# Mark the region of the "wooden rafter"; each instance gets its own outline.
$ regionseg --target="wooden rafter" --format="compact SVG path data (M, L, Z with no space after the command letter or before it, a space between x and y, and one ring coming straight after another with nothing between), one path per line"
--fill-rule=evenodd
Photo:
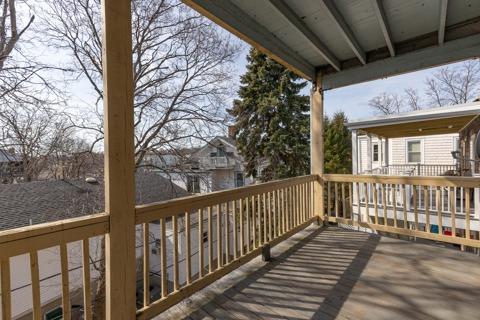
M342 70L340 62L334 55L323 43L318 37L288 6L283 0L269 0L273 7L293 26L299 31L300 31L305 38L314 46L322 57L331 65L338 71Z
M322 2L326 8L326 12L337 26L342 35L355 54L362 64L366 64L366 55L359 42L348 24L343 16L335 5L332 0L322 0Z

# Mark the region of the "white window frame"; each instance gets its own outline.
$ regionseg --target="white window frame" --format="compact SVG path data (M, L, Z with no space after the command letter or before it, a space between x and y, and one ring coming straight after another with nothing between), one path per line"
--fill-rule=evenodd
M416 163L424 164L424 139L412 138L410 139L406 139L405 142L405 162L408 164L418 164ZM410 162L409 159L409 155L408 144L411 142L420 142L420 162Z
M372 142L372 163L377 163L381 161L381 155L380 157L381 151L381 146L380 141L376 141L378 142ZM377 160L375 160L375 146L377 146Z
M199 175L191 174L192 175L187 175L186 187L187 191L189 192L191 191L188 191L190 189L189 186L189 180L191 177L192 181L192 189L191 193L201 193L201 180ZM195 179L198 179L198 192L196 192L195 187Z

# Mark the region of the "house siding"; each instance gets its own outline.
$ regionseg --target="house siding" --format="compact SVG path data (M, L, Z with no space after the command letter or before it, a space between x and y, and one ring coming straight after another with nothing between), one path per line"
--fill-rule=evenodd
M456 163L451 154L451 152L455 150L455 142L458 137L458 134L446 134L442 135L421 136L410 138L399 138L389 139L388 152L389 165L398 165L407 164L407 141L412 140L418 140L422 141L422 160L423 164L438 165L452 165ZM359 168L359 173L364 172L368 169L367 152L367 136L359 136L359 141L358 152L359 156L358 160ZM371 163L373 169L380 167L381 165L381 161ZM379 138L372 137L372 144L377 143ZM384 157L380 154L380 160ZM385 148L381 148L382 152Z

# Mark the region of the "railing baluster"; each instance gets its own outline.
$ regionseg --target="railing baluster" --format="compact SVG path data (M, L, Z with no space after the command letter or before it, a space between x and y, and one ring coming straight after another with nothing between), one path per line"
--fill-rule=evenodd
M216 218L216 228L217 248L217 268L219 269L222 267L223 263L223 256L222 235L222 216L221 205L217 203L216 208L216 213L217 211Z
M407 199L406 190L406 186L402 184L401 187L403 212L403 220L404 218L403 224L403 228L406 229L408 228L408 223L407 204Z
M256 247L260 247L262 244L262 209L263 207L262 202L262 198L260 194L258 195L257 196L257 213L258 237L258 246Z
M373 191L373 195L374 199L373 198L374 206L374 212L375 224L379 224L378 207L378 195L377 184L375 183L372 184Z
M251 235L250 236L251 231L250 212L250 208L249 197L246 197L245 199L246 213L246 229L247 227L246 234L246 244L247 248L246 251L247 253L250 252Z
M335 213L335 217L338 218L339 216L339 207L338 184L336 181L334 184L334 199Z
M168 295L167 272L167 265L166 242L166 219L164 218L160 218L160 227L161 249L161 284L162 298L164 298Z
M252 236L253 244L252 248L255 249L257 248L257 243L256 239L257 233L257 226L256 201L255 202L256 198L257 197L253 196L251 198L252 219Z
M469 188L465 188L465 227L466 239L471 239L470 230L470 197L471 199L470 195L471 189Z
M198 259L199 265L199 278L203 277L204 273L204 243L203 238L204 240L203 229L203 209L198 209L198 214L197 212L198 218L198 239L199 257L199 261ZM162 248L164 245L162 241L162 243Z
M232 215L233 223L233 259L236 260L237 260L238 256L238 235L237 212L237 200L234 200L233 203L233 217ZM240 225L242 223L241 219L240 221Z
M388 218L387 203L386 190L386 185L382 183L381 185L382 199L382 204L384 217L384 226L387 226L388 224Z
M192 277L191 264L191 225L190 212L186 210L185 215L185 235L186 249L185 254L186 276L186 283L187 285L191 284Z
M278 221L280 205L280 198L279 196L280 190L275 190L273 193L273 210L274 208L273 215L273 238L276 238L278 234Z
M428 199L428 186L424 186L423 189L424 193L425 211L425 226L426 232L430 232L430 207L429 209L430 203Z
M327 183L327 221L328 223L328 219L331 215L331 183L329 180Z
M392 184L391 187L393 191L392 194L393 215L394 219L394 227L397 228L398 228L398 224L397 209L397 200L396 196L397 190L397 186L396 184Z
M240 214L239 218L240 226L240 256L242 256L245 254L245 250L244 231L244 205L242 197L241 199L239 199Z
M10 267L10 263L9 258L5 258L0 261L0 275L1 297L1 301L2 319L7 320L11 320L11 315L12 311L11 306L11 290Z
M284 234L285 233L288 226L287 223L287 213L286 215L287 207L287 190L288 189L284 188L282 190L282 234Z
M442 206L441 201L442 203L441 191L440 187L437 187L436 190L436 197L437 211L438 229L439 234L442 235L443 233L443 220L442 222L443 217Z
M342 182L341 184L341 188L342 206L342 217L345 218L346 218L346 198L345 183Z
M418 215L418 206L419 208L418 200L418 195L417 186L413 185L412 186L413 198L414 214L414 218L415 230L419 230Z
M455 188L453 187L451 188L449 188L450 200L451 210L450 208L451 214L451 222L452 236L455 237L456 237L456 201Z
M68 265L67 244L65 243L61 243L60 246L61 271L62 291L62 309L63 319L70 319L71 317L70 297L69 284L69 269Z
M209 258L208 256L209 266L209 273L213 273L213 254L214 256L213 247L213 221L212 210L212 206L209 206L207 210L208 218L208 252Z
M82 261L83 283L83 292L84 314L84 320L92 320L92 307L90 275L90 258L89 239L87 238L82 240Z
M230 202L226 202L225 205L225 209L226 209L224 221L225 221L225 259L224 263L227 264L230 262L230 230L229 232L230 226L230 218L230 214L229 210L230 206Z
M274 195L269 192L268 193L267 199L268 211L268 236L265 237L265 242L270 241L272 237L272 205L271 201L272 201L271 197ZM267 229L265 229L266 232L264 233L267 233Z
M41 320L42 316L40 293L39 265L38 264L38 251L30 251L30 270L31 274L32 296L32 304L33 310L32 314L34 320Z
M360 190L360 183L356 183L356 187L355 188L356 192L357 204L357 212L358 210L357 217L357 221L361 222L362 221L361 214L361 207ZM352 218L353 222L355 220L354 217L355 216L352 209Z
M143 305L147 307L150 303L150 279L149 275L150 271L149 252L149 224L144 222L142 226L143 228Z
M178 252L178 224L177 215L173 215L172 217L172 221L173 243L173 270L174 276L173 280L174 284L174 291L178 291L179 289L179 269L178 265L179 261Z
M366 222L370 222L370 216L369 199L369 191L368 184L366 183L364 183L365 196L365 200L366 216Z
M352 221L354 220L353 217L353 183L349 183L348 185L349 189L349 217Z

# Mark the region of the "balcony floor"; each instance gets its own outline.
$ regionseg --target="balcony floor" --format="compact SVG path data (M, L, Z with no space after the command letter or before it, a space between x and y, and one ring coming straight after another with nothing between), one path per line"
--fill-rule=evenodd
M257 258L162 314L160 319L451 319L478 319L478 298L480 294L480 258L475 255L432 245L416 243L332 227L320 229L311 226L273 249L271 262L266 263Z

